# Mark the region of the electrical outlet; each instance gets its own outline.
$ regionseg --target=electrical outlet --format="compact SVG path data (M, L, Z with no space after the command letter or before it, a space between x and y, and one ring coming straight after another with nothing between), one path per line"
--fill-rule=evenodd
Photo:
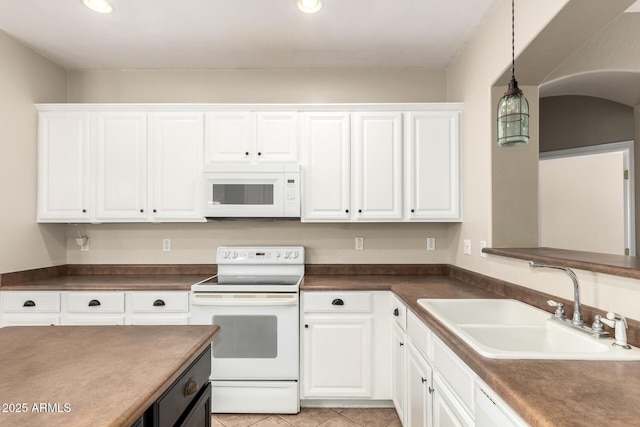
M162 243L162 247L163 251L171 251L171 240L169 239L163 239Z
M80 251L89 251L89 238L87 237L84 242L85 243L80 246Z
M471 240L466 239L464 240L463 241L463 251L465 255L471 255Z
M486 241L480 241L480 256L484 258L488 257L487 256L487 254L481 251L487 247L487 245Z
M364 238L362 237L356 237L355 240L355 250L363 250L364 248Z
M427 238L427 250L430 251L434 251L436 248L436 239L432 237L428 237L430 238Z

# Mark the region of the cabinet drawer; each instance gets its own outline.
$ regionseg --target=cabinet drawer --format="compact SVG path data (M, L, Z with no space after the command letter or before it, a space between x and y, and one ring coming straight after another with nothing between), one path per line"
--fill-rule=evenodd
M156 413L159 427L173 426L190 404L208 384L211 370L211 349L210 345L173 384L157 401Z
M60 292L37 292L8 291L1 294L2 302L2 312L7 313L55 313L60 312Z
M436 338L433 345L434 351L434 367L456 395L469 413L473 413L474 405L474 399L475 373L457 356L442 342Z
M433 335L431 331L423 322L419 317L409 310L407 312L407 334L411 340L418 348L424 357L429 361L433 361Z
M407 325L407 307L396 295L392 294L391 296L392 312L393 318L396 323L404 331L406 331Z
M189 311L189 292L131 292L131 299L132 309L134 313L185 313Z
M124 293L120 292L71 292L67 294L67 310L71 313L124 313Z
M334 313L338 312L347 313L368 313L372 311L372 294L369 292L355 291L357 292L303 292L303 311L307 313L314 312L321 312Z

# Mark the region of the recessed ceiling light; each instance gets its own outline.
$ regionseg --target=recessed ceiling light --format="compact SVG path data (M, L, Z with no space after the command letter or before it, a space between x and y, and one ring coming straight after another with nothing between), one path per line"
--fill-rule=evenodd
M85 6L94 11L100 13L107 14L113 12L113 6L106 0L82 0Z
M309 13L315 13L319 11L322 7L322 0L298 0L297 3L298 7L302 12Z

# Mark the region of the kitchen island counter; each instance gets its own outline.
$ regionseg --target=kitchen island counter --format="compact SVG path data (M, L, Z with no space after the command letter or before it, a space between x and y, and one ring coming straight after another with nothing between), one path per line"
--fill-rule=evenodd
M41 327L6 327L0 329L0 359L3 365L2 379L0 383L0 426L131 426L209 345L219 330L218 326L47 326Z

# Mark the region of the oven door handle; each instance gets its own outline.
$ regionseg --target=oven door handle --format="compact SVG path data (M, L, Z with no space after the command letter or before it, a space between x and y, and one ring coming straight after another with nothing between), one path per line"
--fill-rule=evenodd
M222 306L294 306L298 304L298 294L266 294L244 293L240 294L226 293L201 293L195 292L192 297L192 305Z

